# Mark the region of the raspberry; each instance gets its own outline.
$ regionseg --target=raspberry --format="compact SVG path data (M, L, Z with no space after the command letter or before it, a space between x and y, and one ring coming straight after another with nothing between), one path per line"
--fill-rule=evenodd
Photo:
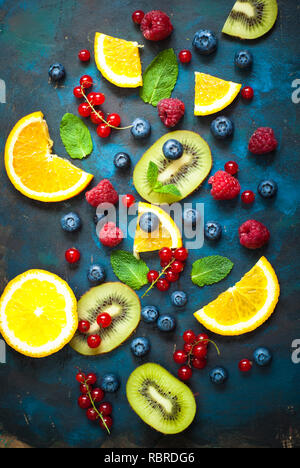
M253 134L250 139L248 147L249 151L254 154L264 154L273 151L277 148L277 141L274 134L273 129L268 127L259 127Z
M116 204L118 201L118 194L111 183L108 179L103 179L98 185L89 191L85 194L87 202L92 206L95 207L103 203L107 203Z
M141 21L140 28L145 38L149 40L156 41L162 40L168 37L172 33L173 29L169 16L165 13L159 10L154 10L147 13L146 14Z
M178 99L174 98L167 98L160 100L157 106L159 117L166 127L173 127L177 124L184 114L185 110L185 106L183 102Z
M238 231L239 233L239 237L241 245L250 249L255 249L261 247L268 242L270 237L270 233L268 229L261 223L252 219L245 222L240 226Z
M110 247L114 247L118 245L123 239L123 233L120 228L118 228L113 222L109 222L104 225L100 231L99 235L99 239L101 243L105 246Z
M224 171L218 170L215 175L210 177L208 181L209 184L212 184L211 194L215 200L225 200L232 199L239 195L240 191L240 185L237 179L230 174Z

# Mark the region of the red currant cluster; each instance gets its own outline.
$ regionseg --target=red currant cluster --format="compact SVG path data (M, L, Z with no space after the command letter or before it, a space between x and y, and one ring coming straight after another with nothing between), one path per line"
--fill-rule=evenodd
M95 421L100 420L99 423L101 428L106 429L109 434L112 426L113 421L111 416L112 412L112 405L108 402L103 402L105 394L103 390L99 387L94 387L95 383L96 385L97 378L96 374L90 373L86 375L80 371L76 374L76 379L80 386L80 391L81 393L78 399L78 406L81 408L86 410L86 417L91 421ZM98 407L96 406L99 402L100 404Z
M199 369L205 369L207 362L207 358L208 346L209 342L212 342L206 334L202 333L197 335L191 330L186 330L183 334L184 344L183 349L176 350L173 354L173 359L175 363L183 365L178 369L178 376L181 380L186 381L191 378L193 373L192 368ZM216 347L217 351L219 352L218 348Z
M106 328L111 325L112 320L111 316L107 313L103 312L98 315L96 320L98 325L99 325L99 328ZM87 338L87 343L90 348L97 348L101 343L101 338L99 334L90 334ZM90 322L86 320L80 320L78 324L78 331L83 334L85 334L89 332L90 328Z
M157 289L161 291L166 291L170 288L170 283L176 282L179 278L180 274L184 269L185 263L184 263L188 256L188 251L183 246L173 251L167 247L163 247L159 252L160 264L163 269L160 273L155 270L150 270L148 273L147 278L151 285L145 294L156 284Z
M232 175L236 175L239 169L239 168L238 164L234 161L229 161L225 163L224 168L226 172ZM253 191L249 190L245 190L241 195L241 199L243 203L248 204L253 203L255 199L255 195Z

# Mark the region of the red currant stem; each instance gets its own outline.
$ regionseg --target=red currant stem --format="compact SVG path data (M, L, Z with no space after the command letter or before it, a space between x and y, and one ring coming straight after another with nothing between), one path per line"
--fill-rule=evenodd
M190 363L191 357L193 353L193 350L194 346L199 345L197 344L212 343L214 345L217 351L218 356L219 355L221 354L219 349L216 343L213 341L209 339L205 339L196 342L192 344L192 348L191 349L188 353L188 366L191 367Z
M145 297L147 294L154 286L161 277L162 276L163 276L165 272L175 260L175 258L172 258L172 259L168 265L159 273L159 275L156 280L154 280L151 284L151 285L145 292L141 297L141 299Z
M106 429L109 435L110 433L110 431L102 415L98 410L95 405L94 401L91 395L89 384L87 382L85 378L84 380L84 384L85 384L87 389L87 393L93 407L93 408L96 412L102 421L102 422Z
M102 117L97 111L88 99L84 91L84 88L81 84L81 91L84 98L87 102L91 108L92 110L102 121L104 123L108 126L116 130L124 130L132 128L132 125L124 127L116 127L112 125L104 119Z

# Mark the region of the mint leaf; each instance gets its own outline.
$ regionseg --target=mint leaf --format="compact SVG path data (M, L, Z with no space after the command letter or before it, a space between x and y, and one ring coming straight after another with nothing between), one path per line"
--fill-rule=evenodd
M88 128L80 118L70 113L66 113L63 117L60 124L60 135L63 143L67 152L71 158L76 159L81 159L85 157L91 153L93 149L93 145L91 136L90 132Z
M205 257L194 262L192 266L191 278L193 283L201 287L205 285L210 285L218 282L225 278L230 272L234 264L227 258L222 256L216 255Z
M152 191L159 193L167 194L171 194L175 196L181 197L181 193L177 187L173 184L163 185L160 181L156 180L158 179L158 168L156 164L154 162L150 161L147 172L147 179L151 187Z
M157 106L158 102L162 99L170 97L176 83L178 75L178 65L176 56L173 49L166 49L158 54L146 69L143 75L143 86L140 90L140 98L146 103L152 104L153 106Z
M115 274L122 282L126 284L133 289L138 290L143 286L148 283L147 274L149 271L149 269L144 261L136 258L134 255L126 251L118 250L111 253L111 262L112 268Z
M167 185L162 185L161 183L161 186L157 186L153 188L153 191L160 193L169 194L171 194L175 196L181 197L181 193L175 185L171 184Z
M158 168L156 164L154 162L150 161L147 172L147 179L151 187L154 187L157 182L158 174Z

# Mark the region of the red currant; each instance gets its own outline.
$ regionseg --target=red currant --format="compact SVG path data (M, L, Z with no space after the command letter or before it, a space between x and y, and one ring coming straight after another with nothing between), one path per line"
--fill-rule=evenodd
M185 343L191 344L195 341L196 337L195 333L191 330L186 330L183 334L183 339Z
M90 385L94 385L96 383L97 379L97 377L95 373L89 373L88 375L87 373L86 379L86 383Z
M181 63L189 63L191 61L192 55L190 51L186 49L180 51L178 56Z
M111 113L113 114L109 114L107 118L107 122L111 125L115 127L118 127L120 125L121 121L121 119L119 115L115 113Z
M207 355L207 347L204 345L198 344L193 347L193 355L198 358L201 359L205 358Z
M184 351L189 354L189 353L194 354L192 353L193 349L193 344L191 343L185 343L183 347Z
M241 199L243 203L248 204L253 203L255 199L255 195L252 191L248 190L246 191L244 191L241 195Z
M161 261L167 262L167 264L170 263L171 260L173 256L172 250L171 249L167 247L163 247L159 252L159 257Z
M201 345L206 346L207 346L209 342L209 338L207 334L203 333L196 335L196 342L199 344L200 341Z
M178 281L179 278L179 274L174 272L170 269L167 269L165 273L165 277L167 280L168 281L172 283Z
M103 400L104 396L105 395L103 390L102 389L97 387L98 388L94 388L91 392L91 396L94 402L98 403Z
M133 12L132 17L133 22L139 25L140 23L141 25L142 20L144 17L145 13L141 10L137 10Z
M83 97L82 90L81 86L76 86L73 90L73 95L77 98L81 98Z
M184 247L180 247L174 251L173 255L175 259L180 261L183 262L187 259L188 255L188 251Z
M179 379L183 380L184 381L189 380L192 376L192 370L189 366L185 365L182 365L178 370L178 375Z
M178 350L174 352L173 357L174 362L178 363L179 364L184 364L186 362L187 358L187 353L183 350Z
M90 348L96 348L100 345L101 341L101 339L99 335L92 334L94 335L90 335L87 339L87 343Z
M170 285L170 284L165 278L161 278L157 281L156 286L159 291L167 291L169 289Z
M95 92L93 97L94 105L102 105L105 101L105 96L104 94L99 92Z
M90 52L86 49L81 50L78 54L78 57L81 61L85 62L90 60Z
M109 416L104 416L103 419L108 429L110 429L112 427L113 421L111 417ZM106 428L102 420L100 420L100 424L101 428L106 429Z
M68 263L72 264L77 263L80 259L81 256L79 250L75 248L69 248L65 253L65 258Z
M95 105L94 101L94 97L96 93L94 92L92 92L88 94L87 97L88 100L91 105Z
M178 273L182 272L184 268L184 264L180 261L179 260L175 260L171 265L170 267L173 272Z
M240 361L238 365L240 371L243 372L247 372L251 370L252 366L252 362L248 359L244 359Z
M226 172L232 175L235 175L238 171L239 168L237 163L234 161L229 161L225 163L224 168Z
M111 131L111 129L107 124L103 123L102 122L99 126L98 124L97 131L96 129L98 136L100 136L102 138L106 138L110 135Z
M104 121L105 119L104 113L101 111L96 111L98 112L92 111L94 112L91 112L90 118L93 123L98 125Z
M84 88L88 88L92 86L93 84L93 79L88 75L83 75L80 79L80 85Z
M202 359L197 357L194 357L192 360L192 365L194 368L201 369L205 368L207 364L207 360L206 359Z
M249 86L244 86L246 87L242 88L241 93L242 97L246 100L251 100L253 98L254 94L254 93L253 89Z
M125 207L131 207L135 202L135 197L131 194L127 194L122 197L122 202Z
M103 312L97 316L97 321L98 325L102 327L102 328L106 328L111 325L112 320L111 315L105 312Z
M82 383L84 383L85 379L85 374L79 371L76 375L76 378L77 382Z
M83 383L80 385L80 392L83 394L87 394L89 390L89 389L88 385L87 385Z
M78 107L78 112L80 116L85 117L89 117L91 115L92 109L88 103L86 102L82 102Z
M98 419L99 417L98 413L97 412L94 408L90 407L92 408L88 408L86 412L86 415L89 420L94 421Z
M159 273L158 272L154 270L150 270L147 275L148 282L153 283L151 282L157 281L155 280L159 277Z
M90 327L90 323L86 320L82 320L78 322L78 328L79 332L83 333L87 333L89 331Z
M91 407L92 405L92 404L88 395L84 394L82 395L80 395L78 399L78 406L83 409L87 409Z
M108 402L104 402L99 405L99 411L103 416L107 416L111 415L112 411L112 405Z
M163 269L167 267L168 266L170 262L162 260L161 259L160 264Z

